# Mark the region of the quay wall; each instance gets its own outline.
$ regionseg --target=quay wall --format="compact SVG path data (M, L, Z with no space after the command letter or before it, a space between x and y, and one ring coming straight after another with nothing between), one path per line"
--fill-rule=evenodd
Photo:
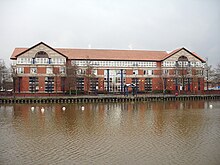
M116 102L132 102L140 101L138 102L145 101L173 101L177 100L181 101L188 100L220 100L220 95L181 95L177 96L171 95L153 95L149 96L145 95L132 96L114 95L98 95L96 96L90 96L60 97L10 97L5 97L0 98L0 104L30 104L35 103L33 104L40 103L87 103Z

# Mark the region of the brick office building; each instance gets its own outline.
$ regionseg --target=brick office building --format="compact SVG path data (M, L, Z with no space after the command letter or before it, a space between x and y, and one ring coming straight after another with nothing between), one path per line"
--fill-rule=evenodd
M79 49L53 48L41 42L30 48L15 48L11 57L13 67L14 91L16 95L27 96L35 96L62 95L70 91L81 93L85 93L89 92L94 93L117 93L124 92L125 86L131 84L140 92L144 93L159 92L171 92L173 93L177 91L181 92L196 93L204 91L204 78L203 74L205 61L200 57L194 53L184 48L177 49L169 53L165 51L126 50L113 50L91 49ZM133 90L129 86L128 91Z

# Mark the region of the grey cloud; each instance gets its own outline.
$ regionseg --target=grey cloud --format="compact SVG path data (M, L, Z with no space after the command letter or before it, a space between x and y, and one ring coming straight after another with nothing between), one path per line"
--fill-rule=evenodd
M132 45L133 49L160 50L172 50L183 46L197 53L204 58L208 56L210 64L215 65L220 62L218 58L220 51L219 45L220 41L219 31L220 27L220 12L219 8L220 4L218 0L160 0L135 0L77 0L35 0L31 1L27 0L2 0L0 3L0 18L1 22L0 31L0 42L1 44L0 55L8 64L11 53L16 46L29 47L41 41L43 41L53 47L72 47L87 48L89 44L94 48L105 48L128 49L128 45Z

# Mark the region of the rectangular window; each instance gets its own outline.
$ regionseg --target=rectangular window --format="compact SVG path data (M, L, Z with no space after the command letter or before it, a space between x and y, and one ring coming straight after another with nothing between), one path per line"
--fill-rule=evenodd
M163 69L163 74L166 75L170 74L169 73L169 70L165 69L164 71Z
M35 67L31 68L30 69L30 73L32 74L36 74L37 72L37 68Z
M153 75L153 70L147 70L147 75Z
M84 69L81 69L77 70L77 73L80 74L85 74L86 72L86 70Z
M138 92L139 88L139 78L132 78L132 85L133 83L136 87Z
M133 75L138 75L138 70L133 70Z
M150 92L152 91L152 79L150 78L146 78L145 81L145 91Z
M46 68L46 73L49 74L53 74L53 68Z
M65 67L60 67L60 74L65 74L66 72Z
M23 74L24 72L24 68L22 67L18 67L17 70L18 75L19 74Z
M201 75L202 77L203 73L203 70L196 70L196 75Z
M39 91L39 84L38 77L29 77L29 91L33 93L35 93Z
M97 69L93 69L92 72L93 75L97 76Z
M82 92L83 90L84 92L84 78L76 78L77 86L77 90Z
M45 77L45 92L52 93L54 90L54 77Z
M97 91L98 89L98 78L91 78L90 81L90 91L93 92Z

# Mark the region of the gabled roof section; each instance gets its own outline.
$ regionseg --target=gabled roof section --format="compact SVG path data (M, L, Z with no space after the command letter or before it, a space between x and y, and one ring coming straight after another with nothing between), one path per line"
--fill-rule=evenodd
M198 59L202 62L205 62L205 60L203 59L194 52L192 52L183 47L181 48L176 49L169 53L169 54L166 58L162 59L165 60L175 54L182 50L185 50L186 51Z
M61 55L67 58L67 56L61 53L55 49L49 46L43 42L41 42L35 45L30 48L15 48L10 59L15 59L19 56L36 47L42 44L47 47L51 49Z

